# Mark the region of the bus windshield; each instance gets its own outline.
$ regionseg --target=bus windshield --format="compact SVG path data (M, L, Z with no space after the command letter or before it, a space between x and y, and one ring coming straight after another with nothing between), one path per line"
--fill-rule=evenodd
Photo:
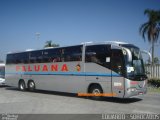
M141 60L133 60L134 72L135 75L144 75L145 71L144 73L143 61Z
M133 68L129 70L127 70L127 75L130 79L130 77L134 79L135 79L135 76L137 78L139 76L145 76L145 72L142 56L140 50L140 49L135 46L128 44L123 44L122 46L129 49L131 51L132 55L132 62L128 62L127 65L129 68Z

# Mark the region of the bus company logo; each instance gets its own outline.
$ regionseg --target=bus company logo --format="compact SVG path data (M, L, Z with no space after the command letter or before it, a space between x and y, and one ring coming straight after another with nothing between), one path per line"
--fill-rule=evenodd
M82 69L81 68L80 64L78 64L76 65L76 69L78 72Z
M23 66L17 65L16 67L16 71L29 72L34 71L38 72L43 71L41 72L55 71L55 72L60 71L65 72L69 71L67 64L57 65L59 64L53 64L49 65L43 64L45 65L21 65Z

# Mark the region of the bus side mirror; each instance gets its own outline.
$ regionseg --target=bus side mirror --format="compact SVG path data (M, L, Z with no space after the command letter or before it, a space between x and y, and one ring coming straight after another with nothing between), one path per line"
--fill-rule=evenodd
M125 51L127 55L128 62L132 62L132 55L131 51L127 48L122 47L124 48L122 49L124 53Z

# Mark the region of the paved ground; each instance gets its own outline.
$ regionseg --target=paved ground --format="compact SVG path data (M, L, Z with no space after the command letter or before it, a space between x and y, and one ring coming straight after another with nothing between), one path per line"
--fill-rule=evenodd
M28 114L33 113L31 114L37 113L58 114L56 113L65 114L77 114L75 113L81 114L85 113L86 114L92 114L113 113L160 113L160 94L157 94L149 93L142 98L122 99L118 99L106 98L102 101L96 101L84 98L76 97L76 95L70 94L59 93L43 91L31 92L23 92L19 91L15 88L9 87L0 87L0 113L15 113Z

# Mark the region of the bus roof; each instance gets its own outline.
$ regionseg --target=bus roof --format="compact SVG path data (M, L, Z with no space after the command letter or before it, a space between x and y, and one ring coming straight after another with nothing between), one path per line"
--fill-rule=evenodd
M41 49L28 49L24 51L20 51L8 52L7 54L21 53L25 52L34 51L43 50L57 48L69 47L81 45L87 45L85 46L94 45L98 45L105 44L109 44L113 45L118 46L125 44L129 44L128 43L117 41L106 41L102 42L84 42L80 44L74 45L65 46L59 47L49 47Z
M129 44L129 43L117 41L106 41L102 42L87 42L81 43L87 45L91 45L104 44L110 44L118 46L124 44Z

